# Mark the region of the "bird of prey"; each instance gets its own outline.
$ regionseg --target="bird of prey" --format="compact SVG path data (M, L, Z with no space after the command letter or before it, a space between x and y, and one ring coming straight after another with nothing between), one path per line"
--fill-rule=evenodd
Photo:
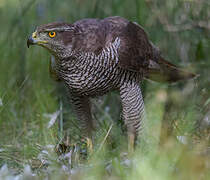
M119 91L122 105L122 113L125 124L127 128L128 140L128 145L132 150L136 138L141 131L145 117L144 103L141 91L140 82L145 78L161 82L174 82L186 79L193 78L195 74L183 70L165 60L161 55L157 47L150 42L147 35L142 27L136 23L120 17L110 17L103 19L84 19L71 23L55 22L39 26L33 34L28 38L27 45L38 45L47 49L53 57L50 66L50 71L54 79L63 81L67 87L84 135L90 139L92 134L93 126L91 112L91 106L89 98L103 95L114 90Z

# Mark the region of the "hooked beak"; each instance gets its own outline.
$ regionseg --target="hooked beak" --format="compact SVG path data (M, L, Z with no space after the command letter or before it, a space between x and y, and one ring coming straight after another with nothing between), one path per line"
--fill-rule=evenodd
M27 41L27 46L29 49L30 45L34 45L35 43L34 39L31 37L29 37Z
M30 45L33 45L37 43L37 39L36 41L37 36L37 32L36 31L31 34L33 35L29 37L27 41L27 46L29 49Z
M37 39L37 32L36 31L32 34L33 35L29 37L27 41L27 46L29 49L30 45L37 45L35 44L40 45L45 44L48 42L46 41L41 41Z

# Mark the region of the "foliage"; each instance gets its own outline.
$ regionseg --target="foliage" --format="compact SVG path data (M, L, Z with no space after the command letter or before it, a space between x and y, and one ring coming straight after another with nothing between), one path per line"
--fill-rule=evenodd
M210 68L210 60L209 53L210 45L209 41L210 37L209 15L210 3L204 0L137 0L133 1L127 0L77 0L73 1L63 0L0 0L0 20L1 24L0 43L0 165L0 179L9 178L27 178L41 179L46 177L52 179L100 179L210 179L210 154L209 150L210 144L210 80L209 76ZM126 155L126 136L121 127L123 123L119 121L120 113L120 103L117 91L97 100L93 100L93 109L98 128L95 136L94 151L85 160L80 157L79 151L71 147L70 152L66 157L58 156L52 148L59 142L58 131L58 125L54 124L51 128L47 128L49 120L48 114L52 114L60 109L60 101L64 106L62 112L65 125L65 131L69 133L71 145L80 142L80 131L67 99L63 86L52 81L48 74L49 53L41 48L36 47L28 50L26 46L27 38L37 25L53 21L63 21L72 22L82 18L93 17L101 18L114 15L118 15L137 22L143 26L149 35L151 40L160 48L164 57L190 71L201 75L198 79L173 85L152 83L144 81L142 85L146 104L147 116L146 131L144 140L133 156ZM63 118L59 114L58 119Z

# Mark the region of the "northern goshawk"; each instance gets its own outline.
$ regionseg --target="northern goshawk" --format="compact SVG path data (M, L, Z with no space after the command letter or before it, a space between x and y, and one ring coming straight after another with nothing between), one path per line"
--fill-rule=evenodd
M132 148L137 135L141 130L143 121L145 119L144 104L140 86L140 82L145 78L157 81L162 81L173 82L194 77L195 75L180 69L176 66L164 60L160 54L159 50L149 40L146 33L141 26L134 22L129 21L121 17L109 17L104 19L83 19L71 24L69 23L55 22L39 26L28 40L26 45L39 45L49 50L53 57L50 66L50 71L55 80L62 80L66 85L75 108L76 113L85 136L90 138L93 127L91 112L91 107L89 98L103 95L111 91L115 90L119 91L122 104L122 111L124 122L127 128L129 144Z

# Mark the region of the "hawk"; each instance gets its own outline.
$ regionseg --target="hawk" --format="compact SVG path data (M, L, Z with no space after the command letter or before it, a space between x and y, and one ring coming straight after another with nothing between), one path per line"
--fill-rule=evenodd
M82 129L85 137L91 138L93 127L91 112L91 106L89 98L103 95L114 90L119 91L122 105L122 113L125 124L127 128L129 147L132 148L136 139L142 128L145 117L144 103L141 91L140 82L145 78L161 82L174 82L195 77L195 74L187 72L168 62L162 57L157 47L150 42L146 33L142 27L136 23L120 17L110 17L103 19L84 19L77 21L73 24L60 22L55 22L39 26L29 39L28 37L27 45L38 45L47 49L53 57L50 64L50 72L55 80L62 80L66 85Z

